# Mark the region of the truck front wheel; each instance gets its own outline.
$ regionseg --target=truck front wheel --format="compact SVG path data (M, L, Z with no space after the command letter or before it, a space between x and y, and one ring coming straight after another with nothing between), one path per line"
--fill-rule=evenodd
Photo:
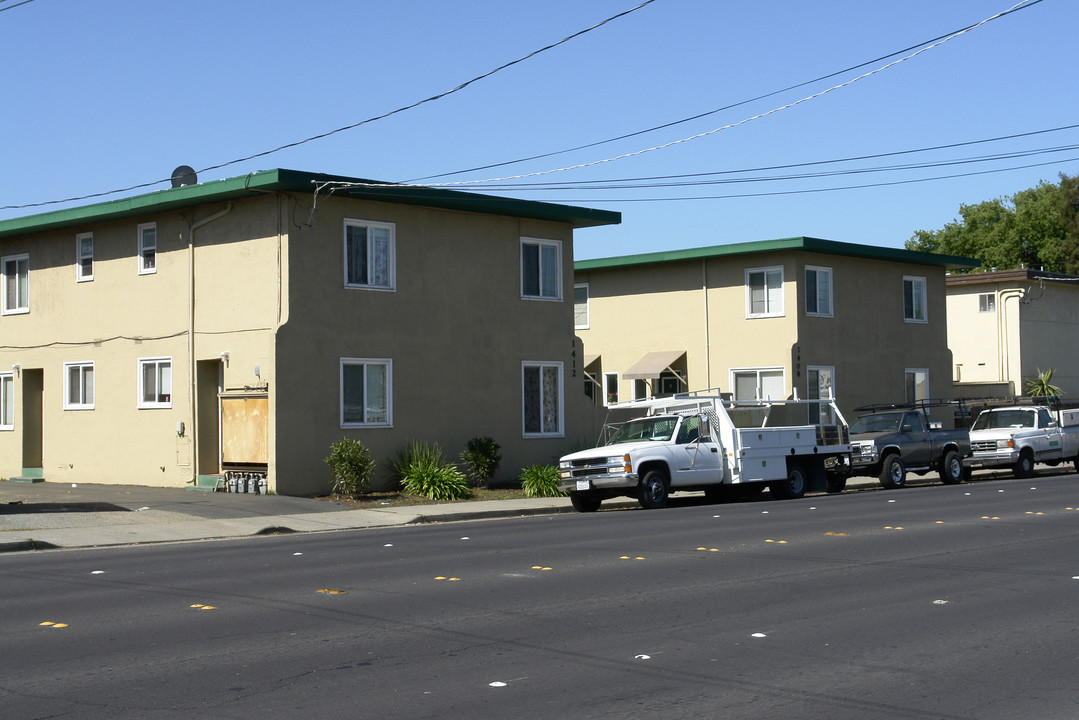
M954 450L950 450L945 454L941 464L939 472L941 480L945 485L958 484L964 479L964 470L963 465L958 453Z
M896 489L905 486L906 472L902 460L897 454L890 454L884 460L879 477L882 486L886 489Z
M590 512L594 512L598 510L603 499L594 495L578 493L570 493L571 505L578 511L583 513Z
M669 495L668 479L665 472L657 469L651 469L645 473L644 477L640 480L637 491L639 504L646 509L656 509L664 507L667 503Z
M1033 456L1029 449L1024 449L1020 454L1018 459L1013 467L1013 476L1021 479L1030 477L1033 473L1034 469L1034 463Z

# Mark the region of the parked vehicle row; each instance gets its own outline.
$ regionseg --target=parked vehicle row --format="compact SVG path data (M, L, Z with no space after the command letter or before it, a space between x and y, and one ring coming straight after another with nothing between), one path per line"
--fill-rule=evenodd
M561 457L559 489L569 494L573 506L583 513L597 510L605 498L634 496L644 508L663 508L673 492L697 490L714 502L753 495L767 489L777 499L801 498L808 491L842 492L850 476L876 476L886 490L905 486L908 471L921 475L936 472L944 484L960 483L975 468L1007 467L1019 478L1030 475L1036 462L1055 464L1074 460L1079 471L1079 410L1052 411L1045 406L1022 405L985 409L970 429L945 430L931 420L931 409L947 404L929 402L861 407L857 421L850 427L832 399L734 402L715 391L704 391L619 404L611 407L635 412L638 416L624 423L604 445Z

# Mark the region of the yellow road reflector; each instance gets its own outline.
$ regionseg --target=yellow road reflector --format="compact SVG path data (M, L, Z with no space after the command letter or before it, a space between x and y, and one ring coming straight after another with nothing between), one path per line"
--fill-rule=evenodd
M320 588L316 592L327 594L344 594L348 591L345 590L326 588Z

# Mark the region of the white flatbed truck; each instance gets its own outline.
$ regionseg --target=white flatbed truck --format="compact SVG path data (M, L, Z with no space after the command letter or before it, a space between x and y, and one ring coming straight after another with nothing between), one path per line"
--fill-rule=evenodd
M631 409L641 415L623 424L605 445L561 457L559 490L569 493L573 506L583 513L597 510L604 499L621 496L636 497L645 509L665 507L672 491L703 491L710 500L717 501L754 494L766 488L778 499L796 499L811 491L841 492L851 471L849 430L846 422L832 399L736 402L725 399L715 390L611 405L612 409Z

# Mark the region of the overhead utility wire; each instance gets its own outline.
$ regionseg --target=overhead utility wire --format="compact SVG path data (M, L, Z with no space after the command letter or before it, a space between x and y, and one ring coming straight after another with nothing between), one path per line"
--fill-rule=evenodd
M534 187L581 187L611 182L642 182L650 180L669 180L683 178L706 177L789 169L852 162L943 150L1015 139L1079 128L1079 124L1071 125L962 142L945 144L927 147L824 160L718 171L665 175L573 181L532 183L515 183L497 186L515 190L525 190Z
M730 124L658 145L598 160L547 170L479 180L427 184L428 187L476 186L532 177L536 177L596 166L668 148L715 134L722 131L734 128L797 106L853 84L859 81L877 74L939 46L1005 15L1025 5L1039 2L1043 0L1022 0L1010 8L987 18L982 21L950 35L945 38L875 69L833 86L800 99ZM392 186L386 184L357 183L348 185L369 187Z
M6 7L0 8L0 12L2 12L16 8L34 1L35 0L22 0L22 2L18 2L17 4Z
M321 139L377 121L384 119L458 92L479 81L487 78L501 71L561 45L643 8L657 0L645 0L638 5L548 45L466 81L451 89L384 113L332 130L279 146L273 149L204 168L196 172L201 173L222 168L263 157ZM0 206L0 209L21 209L90 199L150 187L170 180L164 179L135 185L119 189L64 199L19 205Z
M614 137L589 143L566 149L548 152L517 159L484 165L461 170L431 175L404 181L406 183L413 183L485 170L556 156L615 142L676 126L729 110L793 90L849 73L946 38L960 32L974 28L975 24L960 29L856 65L754 97L681 119ZM1043 1L1035 0L1024 5L1014 7L1002 13L999 17L1026 9Z

